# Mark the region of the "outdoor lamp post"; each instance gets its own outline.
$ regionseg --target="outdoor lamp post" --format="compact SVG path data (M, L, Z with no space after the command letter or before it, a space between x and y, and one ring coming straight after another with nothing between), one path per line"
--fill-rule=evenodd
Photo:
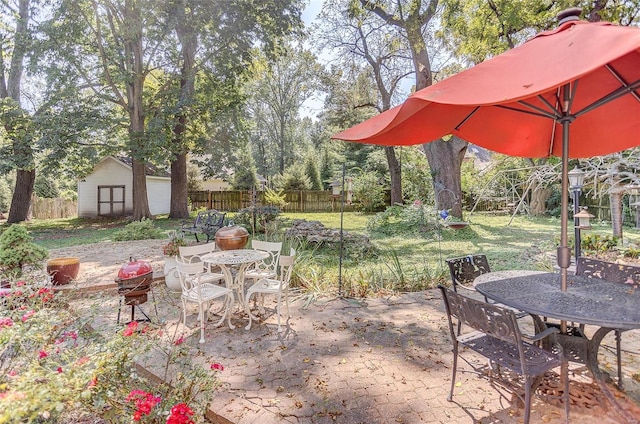
M639 202L634 202L629 205L635 208L636 219L636 223L635 227L636 229L640 229L640 200Z
M584 172L576 166L572 170L568 172L569 186L569 190L573 196L574 231L575 256L576 260L581 254L581 249L580 224L578 215L580 212L579 199L584 180Z
M631 184L624 187L629 191L630 197L629 206L635 208L635 215L636 221L635 228L640 230L640 198L639 200L640 192L640 185Z

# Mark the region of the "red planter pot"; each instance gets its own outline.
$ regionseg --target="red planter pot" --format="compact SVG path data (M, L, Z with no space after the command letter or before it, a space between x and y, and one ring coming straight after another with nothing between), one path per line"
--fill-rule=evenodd
M80 266L80 259L76 257L65 257L59 258L50 259L47 263L47 273L50 275L53 285L63 285L68 283L76 278L78 274Z

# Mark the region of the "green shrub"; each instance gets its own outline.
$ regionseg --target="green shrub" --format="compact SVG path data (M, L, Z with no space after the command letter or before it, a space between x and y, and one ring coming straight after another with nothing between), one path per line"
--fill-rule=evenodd
M412 205L404 206L392 206L370 218L367 224L368 231L381 235L418 234L431 232L438 229L442 222L434 208L430 206L426 206L419 201L415 201Z
M355 178L353 184L353 191L354 201L360 206L360 210L364 212L375 212L384 206L385 202L385 187L380 183L378 174L374 172L364 172Z
M143 219L139 221L134 221L128 224L121 230L114 233L113 238L114 241L130 241L134 240L157 239L165 237L164 231L156 227L151 219Z
M283 174L274 177L274 184L279 188L286 190L307 190L311 189L311 182L309 178L305 173L305 170L302 164L296 164L286 169Z
M255 223L256 225L255 232L265 232L266 229L269 228L269 224L275 221L281 212L279 208L275 206L260 206L258 207L250 207L239 210L235 215L233 220L235 224L241 225L249 229L253 227L253 215L255 211Z
M6 177L0 177L0 213L7 212L9 209L12 198L12 191Z
M288 205L288 202L286 202L286 194L283 193L283 190L276 191L271 189L267 187L264 193L264 200L268 205L277 207L281 209Z
M640 258L640 247L636 245L632 246L629 246L620 250L622 251L624 257L638 259L636 258Z
M598 234L588 234L590 235L583 236L581 240L581 249L591 251L597 253L604 253L614 249L618 246L619 238L614 236L610 235L603 236Z
M13 224L0 235L0 266L7 275L15 277L22 275L24 265L34 265L39 263L48 257L48 251L44 248L33 243L31 237L25 227L18 224Z

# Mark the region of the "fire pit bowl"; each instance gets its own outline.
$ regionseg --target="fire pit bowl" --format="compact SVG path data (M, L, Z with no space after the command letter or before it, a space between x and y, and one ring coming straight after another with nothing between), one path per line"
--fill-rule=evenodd
M48 274L51 278L52 285L63 285L68 283L76 278L78 274L80 265L80 259L77 257L64 257L60 258L48 259L46 268Z
M215 237L216 246L222 250L228 250L241 249L245 247L248 241L249 235L248 231L243 227L235 225L223 227L216 232Z

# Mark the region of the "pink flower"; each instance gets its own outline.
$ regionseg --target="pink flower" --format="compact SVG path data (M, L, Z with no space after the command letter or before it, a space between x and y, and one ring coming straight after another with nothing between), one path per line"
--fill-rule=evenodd
M36 313L32 310L30 310L23 315L21 319L24 322L26 322L29 318L35 314Z
M2 317L4 318L0 318L0 329L13 326L13 322L11 318L7 317Z
M175 339L174 345L181 345L184 341L184 337L182 336L180 336L176 341Z
M18 281L17 283L16 281L16 286L20 287L21 286L25 286L26 284L26 282L24 281Z
M131 336L136 331L138 326L138 322L136 321L132 321L126 326L128 327L124 329L123 334L125 336Z
M63 371L62 367L58 367L57 370L58 373L62 373Z
M54 293L51 289L47 288L42 288L38 290L37 295L40 296L40 297L43 302L47 302L53 299L54 297Z
M47 357L48 355L49 354L45 351L44 350L40 350L39 353L39 359L42 359Z
M218 363L212 363L210 368L213 370L222 371L224 370L224 366L222 364Z
M78 335L77 332L73 331L68 331L70 332L65 332L64 335L66 337L68 337L74 340L74 341L77 340Z

